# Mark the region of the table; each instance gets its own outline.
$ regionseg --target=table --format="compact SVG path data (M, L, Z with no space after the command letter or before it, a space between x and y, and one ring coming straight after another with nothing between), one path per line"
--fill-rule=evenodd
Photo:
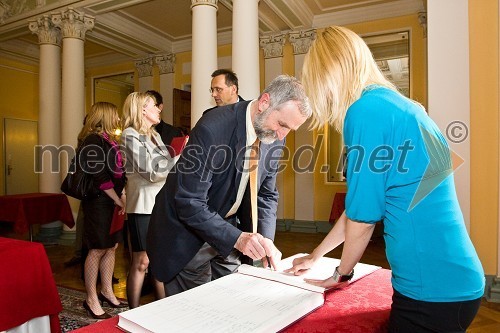
M0 197L0 221L2 221L14 223L14 232L21 234L30 231L30 241L32 236L31 231L32 224L45 224L57 221L61 221L71 229L74 225L74 220L70 205L65 194L53 193L29 193L27 194L5 195Z
M342 214L345 209L345 203L346 193L338 192L337 192L334 197L334 198L329 219L330 224L334 224L337 220Z
M0 332L20 325L36 317L50 316L51 333L61 332L59 323L58 314L62 310L62 306L46 253L42 244L0 237Z
M318 333L322 332L335 333L381 333L387 331L387 326L392 300L391 271L386 269L380 269L343 289L327 292L324 305L304 318L280 332L293 333ZM97 333L101 332L114 333L121 333L122 331L116 327L118 320L118 315L112 318L72 331L76 333Z

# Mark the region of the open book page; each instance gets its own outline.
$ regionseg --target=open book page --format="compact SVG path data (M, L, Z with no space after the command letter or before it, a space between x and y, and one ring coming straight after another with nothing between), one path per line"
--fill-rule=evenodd
M230 333L245 332L276 332L303 317L324 304L324 295L272 281L241 274L232 274L187 291L119 314L119 327L130 332L226 332Z
M279 282L317 292L324 292L325 288L320 287L309 284L304 281L305 278L312 279L325 279L332 276L336 267L340 264L340 260L326 257L322 257L309 271L304 274L299 276L295 276L289 273L285 273L284 270L292 267L292 263L295 258L301 257L308 254L302 253L284 259L279 263L277 271L246 265L241 265L238 270L239 273L249 275ZM354 275L351 281L351 283L381 268L382 267L359 263L354 268Z

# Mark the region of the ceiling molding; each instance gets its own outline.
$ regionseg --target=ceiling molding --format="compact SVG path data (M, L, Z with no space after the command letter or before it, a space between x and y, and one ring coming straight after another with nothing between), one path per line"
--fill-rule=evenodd
M398 1L364 7L351 9L325 14L315 16L313 23L313 28L321 28L333 25L343 25L369 21L414 14L424 10L423 0L400 0Z
M217 44L219 45L223 45L232 44L232 32L233 31L229 30L224 32L219 32L217 35Z
M192 39L190 38L186 38L188 39L173 42L172 45L172 53L187 52L192 50ZM231 44L232 42L232 31L228 30L230 31L220 32L217 35L217 44L220 45L224 45Z
M141 56L145 53L155 53L161 51L170 51L172 47L172 42L167 38L159 34L157 30L143 23L137 24L138 21L131 18L126 14L119 12L119 14L115 13L108 13L100 15L95 24L93 38L96 43L104 45L114 49L112 46L113 44L120 49L127 49L127 46L131 47L128 53L136 53L136 55ZM102 43L98 42L102 39Z
M86 39L96 44L96 50L89 49L85 57L86 65L93 67L115 64L121 61L131 61L154 54L187 52L192 50L192 35L187 23L182 30L163 31L163 25L150 19L152 14L172 19L172 15L186 23L191 19L191 12L136 11L141 15L131 15L125 8L133 6L143 6L149 8L148 3L157 2L158 8L166 8L175 1L190 1L188 0L51 0L49 4L32 9L35 0L25 0L28 4L21 13L4 19L4 23L0 25L0 53L8 55L24 62L38 63L39 46L28 27L29 21L33 21L44 15L51 15L65 10L69 7L95 17L95 27L86 34ZM318 0L260 0L259 13L259 35L286 33L291 30L300 30L314 28L320 28L334 24L341 25L413 14L425 9L423 0L344 0L340 6L329 6L339 1L321 1L321 7ZM232 44L232 29L230 17L233 7L233 0L218 0L219 5L224 6L223 26L219 27L217 37L218 45ZM314 15L319 9L319 15Z
M114 65L118 63L133 62L134 58L119 54L106 54L108 55L103 55L95 57L87 57L85 60L85 68L92 68L99 67L110 66Z
M309 6L304 3L306 2L299 0L288 0L283 3L285 4L289 7L291 11L295 13L301 21L303 26L307 27L311 26L313 21L314 15Z
M101 0L94 4L85 7L88 11L92 12L94 15L101 14L122 9L131 6L150 1L151 0L128 0L130 1L122 0Z
M92 4L101 2L101 0L59 0L43 6L34 8L23 12L5 19L2 25L0 25L0 33L14 29L24 25L28 25L27 21L32 20L36 20L37 17L44 14L49 14L53 13L62 9L64 10L71 6L74 10L82 11L87 6L91 6Z
M0 47L0 55L10 59L23 62L32 65L39 65L39 49L38 45L34 45L20 40L9 40L2 43Z
M363 6L367 6L378 5L383 2L384 2L384 0L374 0L356 1L353 3L347 3L342 5L326 6L322 6L321 2L318 0L314 0L316 4L321 11L339 11L351 9ZM389 1L400 1L398 0L387 0ZM386 3L388 1L386 0L385 0Z
M86 39L93 42L97 44L105 47L124 55L134 58L138 57L148 52L143 50L143 48L133 47L131 43L124 43L120 41L106 33L100 33L98 28L90 33L86 34Z
M218 0L218 3L222 4L224 6L230 11L232 12L233 5L232 4L232 0Z
M274 23L272 19L263 13L259 13L259 15L260 23L265 25L268 29L267 31L263 31L261 28L260 31L262 33L266 33L279 31L280 29L278 25Z
M261 0L263 1L270 7L277 16L287 24L287 26L293 30L302 27L301 25L299 26L292 21L290 17L285 14L276 4L278 2L284 5L284 7L289 8L290 12L297 20L301 21L299 17L296 14L296 12L293 12L291 8L286 5L286 2L284 2L280 0Z

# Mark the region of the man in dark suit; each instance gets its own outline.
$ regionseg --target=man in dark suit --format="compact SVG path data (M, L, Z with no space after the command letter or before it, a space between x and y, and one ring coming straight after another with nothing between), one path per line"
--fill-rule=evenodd
M159 133L164 144L165 145L170 145L174 137L181 137L184 135L181 129L173 126L160 119L160 122L155 126L155 130ZM158 92L154 90L149 90L145 92L149 94L153 97L154 101L155 99L155 104L160 110L162 112L164 107L162 95Z
M218 107L236 103L238 102L245 101L242 97L238 95L239 86L238 83L238 79L235 73L228 69L218 69L212 73L211 78L212 76L210 92L217 106L208 109L203 112L204 114Z
M301 84L293 77L282 75L273 80L257 100L240 102L215 109L202 117L192 131L190 139L177 164L177 171L170 173L164 186L157 196L150 221L147 244L147 250L152 270L157 278L165 283L167 294L172 295L234 272L241 263L242 254L254 260L262 260L264 265L276 266L282 255L273 243L275 233L278 196L276 185L276 177L285 137L291 130L295 130L305 122L312 112ZM258 166L257 200L258 204L258 228L256 233L252 232L250 191L248 184L251 146L258 142L257 137L260 141L260 152Z

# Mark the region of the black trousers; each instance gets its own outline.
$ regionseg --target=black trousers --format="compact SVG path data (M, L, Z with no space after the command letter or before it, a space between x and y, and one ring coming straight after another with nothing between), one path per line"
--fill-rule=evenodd
M392 307L389 322L389 333L429 333L427 332L453 333L466 332L467 327L469 326L476 315L481 303L481 298L469 301L451 302L430 302L420 301L409 298L394 290Z

